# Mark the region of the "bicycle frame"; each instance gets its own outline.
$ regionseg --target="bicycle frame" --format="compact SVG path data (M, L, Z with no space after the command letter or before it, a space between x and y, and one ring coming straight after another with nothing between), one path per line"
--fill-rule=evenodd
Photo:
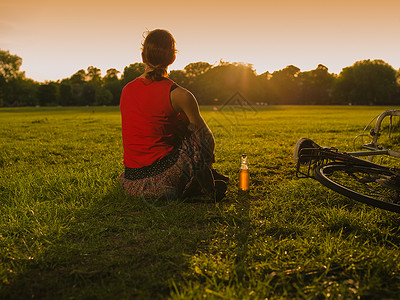
M331 163L340 163L350 165L356 165L368 167L372 167L378 169L387 169L387 167L377 164L373 163L369 161L357 158L356 156L365 156L386 154L387 150L366 151L354 152L341 152L337 149L333 147L321 147L317 148L304 148L299 151L299 159L297 163L296 172L296 177L301 178L313 178L313 169L317 166L326 164ZM306 172L301 171L302 160L308 162L302 166L308 169ZM399 173L400 169L390 168L394 173Z
M372 143L362 145L362 147L370 151L366 151L350 152L348 153L354 156L371 156L369 160L372 160L372 156L379 155L388 155L393 157L400 158L400 152L388 149L384 149L380 147L378 143L378 139L380 135L381 126L384 119L389 116L390 118L390 129L391 131L392 119L393 116L400 116L400 110L390 109L380 114L377 118L375 125L375 127L370 130L370 134L372 137ZM390 131L389 134L390 137Z
M382 122L385 117L390 116L391 118L394 116L400 116L400 110L390 109L380 114L377 119L374 129L371 130L370 133L373 137L373 140L371 144L377 148L378 146L377 140L380 135L380 130Z

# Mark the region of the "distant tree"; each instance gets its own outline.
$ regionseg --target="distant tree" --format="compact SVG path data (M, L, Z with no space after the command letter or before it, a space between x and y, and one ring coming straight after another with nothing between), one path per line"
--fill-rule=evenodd
M39 85L39 84L31 79L18 77L20 78L13 80L14 84L15 96L15 104L21 106L33 106L38 104L37 92Z
M269 82L272 76L272 74L271 73L267 71L267 72L261 74L257 76L257 86L259 93L259 97L256 102L260 102L270 104L274 104L274 98L271 92Z
M118 75L120 73L117 69L113 68L106 70L106 74L103 78L104 83L111 82L119 80Z
M314 70L299 73L298 78L301 89L300 87L301 95L300 93L301 99L299 100L299 104L332 104L331 94L335 78L335 75L328 72L328 68L320 63L317 68Z
M121 80L122 82L122 86L124 86L131 81L143 74L145 70L145 65L142 63L133 63L135 64L131 64L127 67L125 67L123 72Z
M119 104L119 101L122 89L122 85L121 82L118 77L119 71L115 69L110 69L106 71L106 74L103 79L104 85L103 85L106 89L110 91L112 95L112 100L110 104L117 105Z
M57 83L53 82L48 82L40 85L38 89L38 96L37 94L38 101L41 106L51 105L55 105L58 104L57 101Z
M400 103L400 67L399 70L398 70L396 75L397 89L396 97L395 98L397 103Z
M185 72L187 77L192 78L200 75L203 74L213 67L213 66L206 62L198 62L194 63L191 63L184 67L184 72Z
M108 89L104 87L99 87L101 88L96 89L95 96L95 104L98 105L108 105L112 104L113 99L113 95L112 94Z
M195 63L191 63L184 67L184 71L186 79L185 81L185 85L188 89L192 89L197 77L205 73L213 67L209 63L203 62L197 62Z
M85 105L88 103L87 102L84 97L83 92L84 86L86 83L86 79L87 75L85 70L81 69L74 73L68 80L67 78L68 82L71 86L72 101L71 102L72 105Z
M93 66L89 66L87 69L87 75L86 73L87 81L88 81L92 83L95 87L100 87L102 83L102 81L101 70L98 68Z
M297 104L299 101L300 89L298 77L300 70L299 68L292 65L290 65L285 68L281 70L273 72L270 80L269 81L269 87L271 91L271 95L273 103L280 104Z
M201 104L212 104L217 100L223 102L228 101L235 93L239 92L250 102L256 102L258 98L257 82L255 72L252 66L253 65L240 63L223 63L210 69L202 74L197 76L194 81L191 89Z
M97 86L94 83L90 82L86 82L83 86L82 93L81 105L95 105L96 103L96 98L95 98Z
M60 103L58 104L65 106L72 105L73 103L72 90L72 86L68 83L69 82L65 80L61 82L59 86L59 95Z
M32 106L37 104L37 93L38 83L37 83L30 79L19 77L12 79L10 79L6 82L0 75L0 106Z
M34 105L37 101L36 96L37 83L30 79L25 78L25 73L19 70L22 64L22 60L19 56L11 54L9 51L0 50L0 106Z
M188 88L188 79L185 72L181 70L173 70L169 72L169 78L175 82L179 85L183 87Z
M70 78L70 83L73 85L83 85L86 81L86 71L82 69L74 73Z
M21 76L24 77L24 73L19 71L20 68L22 64L22 58L16 55L12 55L9 51L5 51L0 49L0 77L2 77L5 81L6 82L12 79L16 79L16 78Z
M361 105L359 104L377 105L396 104L396 95L398 91L398 85L396 81L396 71L388 64L382 60L365 60L356 62L353 66L344 68L337 78L334 88L334 96L339 103Z
M6 86L6 82L4 76L0 76L0 107L4 106L5 104L5 100L6 90L5 92Z
M101 70L98 68L93 66L89 66L87 70L87 82L83 87L83 96L87 105L94 105L98 104L96 95L98 90L100 89L102 85L102 81ZM103 97L101 100L103 101ZM100 94L102 94L101 91Z

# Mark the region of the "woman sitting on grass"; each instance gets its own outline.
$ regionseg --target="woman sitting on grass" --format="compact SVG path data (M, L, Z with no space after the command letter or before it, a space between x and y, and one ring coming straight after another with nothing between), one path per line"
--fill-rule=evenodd
M214 137L200 114L198 104L194 96L187 90L181 87L166 77L168 66L173 63L176 57L175 41L173 37L168 31L157 29L148 33L143 44L142 53L142 58L146 68L144 74L127 84L122 91L120 102L125 171L121 175L119 180L125 192L131 195L149 198L190 198L199 196L219 200L225 196L228 178L216 172L212 167L214 160Z

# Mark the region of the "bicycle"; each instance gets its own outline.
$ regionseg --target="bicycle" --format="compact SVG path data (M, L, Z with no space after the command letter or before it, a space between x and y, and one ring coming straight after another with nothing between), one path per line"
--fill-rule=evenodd
M378 143L383 119L390 115L390 123L389 130L391 130L393 116L400 116L400 110L387 110L378 116L375 126L370 132L371 143L361 145L367 151L343 152L333 147L321 147L309 138L300 138L296 144L294 152L294 157L297 164L296 169L296 177L301 178L312 178L318 181L325 186L338 193L360 202L376 207L390 211L400 213L400 168L396 168L376 163L372 161L375 156L380 155L387 155L393 157L400 158L400 152L381 147ZM365 136L364 132L369 125L368 124L363 133L355 138L355 140ZM358 157L366 157L366 159L362 159Z

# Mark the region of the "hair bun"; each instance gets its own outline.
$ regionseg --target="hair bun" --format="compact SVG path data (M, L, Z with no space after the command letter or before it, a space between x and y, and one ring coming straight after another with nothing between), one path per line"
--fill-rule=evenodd
M172 35L168 31L160 29L156 29L148 33L143 43L142 53L143 61L149 67L148 78L154 80L161 80L167 76L167 69L170 64L172 64L175 59L175 55L176 51L175 46L175 41Z

